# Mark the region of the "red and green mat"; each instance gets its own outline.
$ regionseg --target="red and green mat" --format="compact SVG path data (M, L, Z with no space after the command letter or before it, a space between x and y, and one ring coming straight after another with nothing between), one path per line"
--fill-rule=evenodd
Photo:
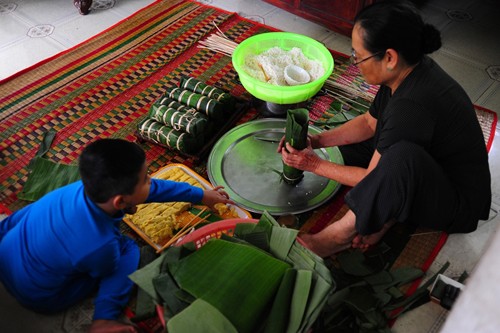
M114 26L85 42L22 71L0 82L0 204L14 211L30 203L17 198L28 180L29 164L38 150L45 131L54 130L58 133L45 157L56 163L75 164L83 147L96 139L109 137L137 140L135 132L137 125L147 114L151 105L169 89L178 86L181 77L189 76L219 88L244 101L251 102L251 97L242 86L228 56L197 47L197 42L216 32L215 24L231 39L238 43L253 35L276 30L232 13L191 1L169 0L155 2ZM446 240L446 234L420 232L414 236L408 236L392 259L393 267L413 266L426 270ZM169 163L184 163L206 178L206 166L203 159L192 156L186 156L153 144L140 142L146 152L150 173ZM316 232L338 219L347 209L342 199L346 189L342 189L331 201L301 217L304 231ZM365 84L358 71L348 64L346 56L332 51L335 61L333 81L347 87L355 87L373 95L378 88ZM334 97L325 95L316 97L308 103L311 123L327 123L340 105ZM488 149L492 144L497 118L495 113L478 106L476 112L484 133ZM259 117L259 112L251 106L235 121L237 125Z

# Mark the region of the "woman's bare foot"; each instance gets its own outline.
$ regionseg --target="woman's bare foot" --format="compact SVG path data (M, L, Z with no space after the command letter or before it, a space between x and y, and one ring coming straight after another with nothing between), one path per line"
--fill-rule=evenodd
M317 234L303 234L298 236L304 245L313 252L319 256L323 258L328 257L336 253L351 247L351 244L347 243L348 244L335 244L334 242L326 243L322 242L318 239Z
M327 257L351 247L351 243L353 240L357 233L355 227L355 215L350 209L341 219L328 226L317 234L304 234L299 236L300 240L304 243L306 247L321 257Z
M384 224L383 228L379 231L375 233L368 235L363 236L358 234L353 238L352 242L352 246L353 248L357 248L362 250L366 250L369 247L378 243L387 232L396 222L395 220L392 220L385 224Z
M134 325L122 323L118 321L108 320L94 320L92 324L89 329L89 333L139 333L138 329Z

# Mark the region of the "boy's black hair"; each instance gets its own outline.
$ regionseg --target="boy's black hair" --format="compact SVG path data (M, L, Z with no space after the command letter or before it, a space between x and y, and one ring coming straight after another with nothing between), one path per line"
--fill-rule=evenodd
M97 203L103 203L107 201L112 197L119 194L127 195L132 194L139 181L139 174L145 162L145 154L142 148L137 144L121 139L101 139L90 144L84 149L79 159L79 169L85 192L91 200Z
M364 47L373 54L381 54L375 57L380 60L387 49L393 49L403 56L408 65L412 65L418 63L424 56L437 50L441 47L441 36L439 31L433 26L424 22L417 8L411 2L402 0L388 0L376 2L362 9L356 16L354 20L355 24L359 24L364 31L363 38Z

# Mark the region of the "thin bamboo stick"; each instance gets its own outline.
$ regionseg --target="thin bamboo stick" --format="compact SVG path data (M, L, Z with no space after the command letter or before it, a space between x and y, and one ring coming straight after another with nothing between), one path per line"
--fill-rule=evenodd
M180 231L173 236L170 240L159 249L155 252L159 253L173 244L199 224L204 221L206 222L206 219L210 214L209 215L204 218L201 218L201 216L207 209L205 206L202 210L187 223L182 227ZM191 225L191 223L197 219L198 218L200 218L198 221Z
M348 104L356 104L363 107L363 109L366 108L366 105L351 99L335 91L325 89L325 91L327 94L331 94L331 96L336 98L340 100L342 102ZM359 112L364 112L364 111L357 108L352 105L350 105L352 109L353 109Z
M263 67L260 63L258 65L262 72L264 76L266 82L268 82L270 79Z
M328 88L332 89L336 89L352 95L358 97L360 97L367 100L367 101L371 101L373 100L373 96L372 95L347 85L339 83L329 79L328 78L325 82L324 87L325 85L327 90Z

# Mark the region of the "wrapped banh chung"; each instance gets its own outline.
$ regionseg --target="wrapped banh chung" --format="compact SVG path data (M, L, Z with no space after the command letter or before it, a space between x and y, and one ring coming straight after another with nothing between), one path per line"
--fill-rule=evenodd
M138 131L141 136L159 144L164 145L190 155L199 149L199 144L200 140L196 140L196 138L188 133L176 130L174 128L167 126L152 119L146 118L138 124Z
M207 96L201 94L195 93L189 90L184 90L180 88L174 88L167 90L168 97L169 97L179 102L194 108L200 112L206 115L211 119L220 120L224 118L225 112L225 106L221 103L214 99L212 99Z
M177 102L169 98L165 97L160 99L152 105L148 114L149 118L168 126L178 131L182 131L190 134L194 136L202 136L211 130L211 124L210 124L207 116L199 112L195 109Z
M223 104L227 104L229 106L234 106L234 100L233 96L227 93L222 90L212 86L206 84L194 78L190 77L182 77L180 83L180 88L189 90L206 96L212 99L214 99Z

